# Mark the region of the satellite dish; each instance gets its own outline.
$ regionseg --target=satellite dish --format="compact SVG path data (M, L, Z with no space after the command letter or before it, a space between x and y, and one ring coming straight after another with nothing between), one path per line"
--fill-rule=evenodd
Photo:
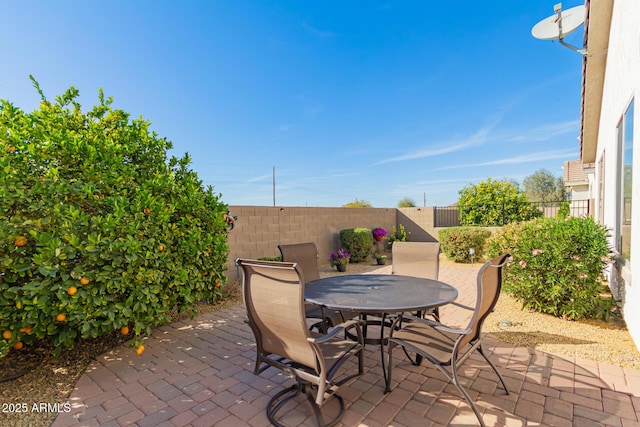
M563 41L564 37L570 34L583 24L585 19L585 6L581 5L562 11L562 3L558 3L554 7L555 14L538 22L530 31L535 38L543 40L557 40L565 46L581 54L586 55L586 50L577 48Z

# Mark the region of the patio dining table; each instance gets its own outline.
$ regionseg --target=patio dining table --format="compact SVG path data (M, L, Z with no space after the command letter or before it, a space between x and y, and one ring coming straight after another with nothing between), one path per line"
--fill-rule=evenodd
M380 339L373 339L367 338L367 343L380 345L384 378L387 383L387 374L384 361L384 347L386 340L384 335L385 319L386 315L406 312L423 311L450 303L456 299L458 295L457 289L446 283L436 280L410 276L381 274L358 274L327 277L308 282L305 286L305 300L326 309L355 312L359 313L367 325L367 314L381 316L381 320L375 322L380 325Z

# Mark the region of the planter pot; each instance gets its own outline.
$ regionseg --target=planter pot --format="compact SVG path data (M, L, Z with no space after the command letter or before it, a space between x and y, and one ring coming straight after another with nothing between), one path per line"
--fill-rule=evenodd
M341 272L345 272L347 268L347 264L337 264L336 267L337 267L337 271Z
M378 265L385 265L386 263L386 258L376 258L377 264Z
M375 240L378 242L382 241L383 237L384 236L374 236Z

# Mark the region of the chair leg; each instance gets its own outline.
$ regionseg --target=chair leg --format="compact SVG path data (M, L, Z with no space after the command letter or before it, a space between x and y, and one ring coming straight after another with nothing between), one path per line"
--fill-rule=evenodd
M407 347L402 346L403 351L407 358L411 363L412 365L416 366L420 366L424 358L423 356L417 353L416 352L415 358L411 356L406 348ZM415 313L415 317L422 318L426 314L421 311L419 311ZM402 326L402 318L398 327L399 330Z
M445 368L440 365L436 365L445 375L449 376L453 383L463 396L473 411L477 418L479 422L481 427L486 427L481 415L478 409L465 389L463 388L458 379L457 371L457 367L454 363L451 366L451 377L448 373Z
M296 383L290 387L279 392L274 396L270 399L267 405L267 416L270 422L274 425L279 427L283 427L283 425L276 421L275 416L276 414L282 407L285 404L290 400L298 396L301 392L301 385L298 383Z
M276 413L289 401L304 393L308 402L313 410L318 426L323 427L331 427L338 423L342 418L345 412L344 399L339 395L333 392L332 397L336 399L339 405L338 414L329 422L325 424L324 417L320 407L316 404L315 397L313 393L317 388L310 383L301 381L297 381L294 385L281 391L271 398L267 405L267 417L272 424L278 427L286 427L276 420Z
M323 319L323 321L319 321L311 325L309 328L310 331L313 331L313 329L316 329L318 333L325 334L327 333L327 330L329 326Z
M320 409L316 403L315 399L310 390L309 385L302 385L307 399L314 413L317 422L319 427L325 427L324 418Z
M414 359L409 353L408 350L404 347L402 347L405 354L407 358L408 358L412 365L416 366L420 366L423 360L424 359L422 355L418 354L416 354Z
M503 377L500 373L495 365L489 358L485 353L483 349L482 344L480 344L477 349L478 351L492 368L500 380L505 391L507 395L509 395L509 391L507 387L506 383Z
M382 360L383 364L382 366L385 382L385 394L391 392L391 385L392 365L393 367L392 358L393 349L396 344L390 341L388 344L387 355L387 365L385 368L385 359Z

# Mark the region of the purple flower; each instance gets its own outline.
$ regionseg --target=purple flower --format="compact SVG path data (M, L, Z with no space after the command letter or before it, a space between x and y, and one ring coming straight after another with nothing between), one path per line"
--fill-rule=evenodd
M351 255L351 254L346 251L347 250L342 247L330 255L329 259L332 265L343 264L345 264L349 262Z
M387 234L386 230L385 230L382 228L376 228L372 230L372 233L374 237L385 237Z

